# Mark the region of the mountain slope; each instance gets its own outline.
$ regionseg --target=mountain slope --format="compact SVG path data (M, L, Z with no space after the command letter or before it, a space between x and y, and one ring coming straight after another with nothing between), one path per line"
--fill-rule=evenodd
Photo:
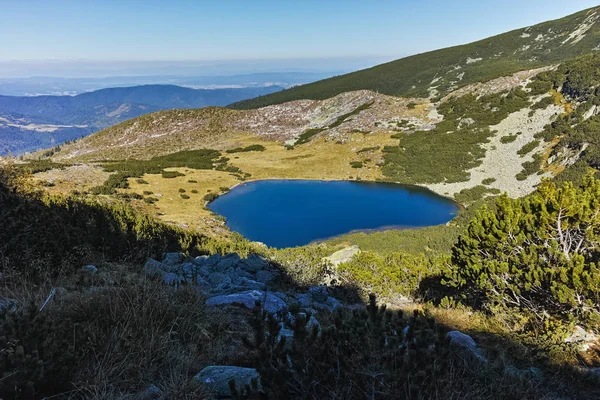
M18 153L56 145L68 140L72 140L126 120L148 113L166 109L179 108L198 108L214 105L223 106L233 102L280 90L279 86L211 90L186 88L172 85L144 85L131 87L103 89L74 96L48 96L26 97L0 96L0 155L9 152Z
M475 82L485 81L519 71L552 64L600 49L600 8L592 8L560 19L509 32L472 43L415 55L363 70L296 87L276 93L244 101L231 105L232 108L243 109L255 108L300 99L325 99L343 92L366 89L389 95L416 97L431 97L442 96L456 89Z

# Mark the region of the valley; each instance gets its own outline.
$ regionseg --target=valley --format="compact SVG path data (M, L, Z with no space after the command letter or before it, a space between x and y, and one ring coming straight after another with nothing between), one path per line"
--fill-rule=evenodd
M62 98L23 99L20 106L0 95L0 132L11 132L10 148L28 145L25 133L56 134L68 129L94 129L84 136L16 156L0 156L0 397L19 399L66 398L159 400L176 399L487 399L598 399L600 388L600 8L595 8L467 44L415 55L359 71L281 90L272 87L256 96L249 92L219 92L219 99L176 86L106 89L69 98L81 106L64 106ZM42 135L34 145L45 147Z

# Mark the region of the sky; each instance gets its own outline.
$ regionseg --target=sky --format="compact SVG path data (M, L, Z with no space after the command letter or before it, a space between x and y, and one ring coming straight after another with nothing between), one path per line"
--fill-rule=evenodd
M45 65L82 62L98 64L148 62L202 62L215 64L253 61L274 67L297 64L288 60L313 60L315 65L307 64L306 69L331 68L332 60L353 60L358 64L372 64L434 49L466 43L514 29L557 18L597 5L596 1L578 0L352 0L123 0L0 0L0 63L20 66L40 62Z

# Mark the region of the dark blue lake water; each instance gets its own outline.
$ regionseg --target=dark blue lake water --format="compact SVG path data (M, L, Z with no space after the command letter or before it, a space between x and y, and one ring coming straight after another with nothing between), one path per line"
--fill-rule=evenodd
M443 224L452 219L458 209L454 202L423 189L392 184L337 181L289 180L267 180L247 183L238 186L209 204L210 209L227 218L227 226L250 240L262 242L268 246L280 248L304 245L319 239L323 239L358 230L374 230L388 228L404 228L429 226Z

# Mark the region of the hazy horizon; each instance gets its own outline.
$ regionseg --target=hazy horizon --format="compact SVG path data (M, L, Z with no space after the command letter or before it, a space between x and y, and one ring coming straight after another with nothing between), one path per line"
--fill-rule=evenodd
M567 2L536 0L525 2L514 0L493 0L483 3L471 0L450 3L437 0L423 2L383 0L375 3L349 0L341 8L340 3L309 0L302 5L265 0L256 1L249 5L238 0L232 0L215 3L174 1L167 6L158 0L119 2L110 0L99 3L82 3L71 0L57 0L51 3L38 0L4 4L0 13L4 22L0 27L0 34L7 39L0 57L0 78L51 77L95 77L165 75L193 76L206 75L222 76L261 72L307 71L314 72L349 72L414 54L474 41L515 29L558 18L597 5L593 0L574 0ZM462 29L466 21L470 29Z

